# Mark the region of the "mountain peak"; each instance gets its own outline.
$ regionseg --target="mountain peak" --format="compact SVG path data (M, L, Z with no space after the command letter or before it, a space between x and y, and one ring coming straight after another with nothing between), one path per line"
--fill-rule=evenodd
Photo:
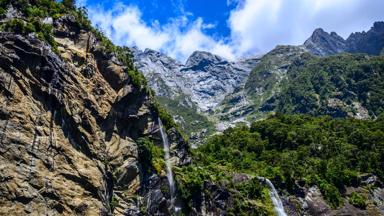
M345 40L336 33L334 32L329 33L325 31L321 28L317 28L313 33L311 37L304 43L305 48L309 50L311 53L322 56L330 55L342 52L345 48Z
M323 30L325 29L320 28L316 28L318 29L315 29L312 36L314 35L325 34L323 33L327 34L328 33Z
M328 33L321 28L317 28L313 33L309 39L305 41L304 46L307 50L313 54L321 56L326 56L335 54L343 52L360 53L365 53L373 55L379 55L383 49L384 45L384 21L379 21L374 23L370 30L366 32L365 31L352 33L346 40L344 39L335 32Z
M188 59L186 63L186 67L191 67L198 69L203 69L207 66L214 64L217 64L221 62L226 63L228 63L228 61L217 55L213 54L209 52L203 51L194 51L190 57Z
M384 22L382 21L378 21L380 22L375 22L372 29L379 30L383 31L384 29Z

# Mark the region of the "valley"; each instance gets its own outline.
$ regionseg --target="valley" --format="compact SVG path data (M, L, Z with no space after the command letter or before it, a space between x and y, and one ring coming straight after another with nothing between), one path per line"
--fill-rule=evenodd
M0 215L130 215L134 216L179 215L269 215L287 216L363 215L376 216L384 214L384 22L375 22L369 31L354 33L345 39L334 32L328 33L322 29L316 29L310 37L300 45L278 45L272 50L231 61L206 51L194 51L184 63L155 50L115 45L108 35L92 24L87 9L76 5L74 0L0 0Z

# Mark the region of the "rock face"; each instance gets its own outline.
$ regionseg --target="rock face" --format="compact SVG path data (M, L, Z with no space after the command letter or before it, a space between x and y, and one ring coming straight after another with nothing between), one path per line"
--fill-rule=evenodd
M355 53L365 53L373 55L380 55L380 54L384 47L384 22L375 22L372 28L367 32L361 32L353 33L345 40L334 32L330 34L326 32L322 29L316 29L312 35L304 44L305 48L309 50L313 54L321 56L326 56L344 52Z
M320 28L315 30L311 37L301 46L279 46L260 58L254 58L231 62L211 53L199 51L194 52L184 64L156 51L150 50L141 51L136 48L132 49L136 67L143 71L151 86L160 97L164 97L163 104L172 104L171 109L178 106L189 109L188 116L192 113L207 117L212 122L216 122L216 129L222 130L241 122L249 122L261 117L259 113L273 110L273 96L281 90L281 82L287 78L287 72L292 62L300 59L302 54L307 52L320 56L328 56L344 52L355 53L365 53L373 55L378 55L384 52L384 22L376 22L368 32L354 33L346 40L334 32L328 33ZM369 118L367 110L357 103L350 106L352 110L358 110L356 118L364 119ZM191 121L174 111L173 113L178 122L186 127L194 127L184 123ZM201 127L199 131L194 130L191 137L204 133ZM333 101L329 101L330 107L338 105ZM195 125L205 125L200 121L196 121ZM182 108L174 108L180 110Z
M311 37L306 41L305 40L304 46L312 53L316 55L325 56L340 53L346 50L346 47L345 40L334 32L330 33L330 34L324 31L324 30L320 28L315 30Z
M285 209L288 209L288 215L314 215L318 216L339 215L374 215L376 216L383 215L383 201L384 195L381 182L373 175L369 174L366 176L360 176L358 181L354 187L346 187L344 195L347 197L339 207L331 207L326 201L319 187L315 185L308 188L301 187L300 192L284 198L285 200L284 205ZM363 196L364 200L366 206L362 207L353 205L349 199L352 193L357 193Z
M166 96L174 99L178 96L183 95L188 102L197 105L198 111L207 112L215 109L218 104L223 100L225 96L234 91L246 78L250 72L258 62L258 58L242 60L237 62L229 62L221 57L208 52L198 51L194 52L188 59L185 65L165 55L155 51L147 49L143 52L134 48L133 51L136 67L143 72L153 88L159 96Z
M301 46L277 46L277 47L262 57L256 67L252 71L244 84L232 94L228 95L222 103L218 112L219 119L221 120L221 130L240 122L251 122L256 113L260 111L261 107L267 100L280 91L281 83L287 76L287 72L290 64L301 56L301 55L307 51Z
M0 215L6 215L11 212L17 215L112 215L138 215L142 211L146 211L150 214L170 215L167 191L167 181L164 175L143 169L137 143L138 137L152 137L161 146L161 140L157 120L157 114L153 106L153 100L146 90L140 86L135 85L125 71L125 67L114 54L103 51L103 47L92 33L79 29L74 23L74 17L65 16L54 21L54 36L58 46L58 53L53 52L51 46L39 40L33 35L23 36L10 33L0 33L0 138ZM171 141L171 156L176 166L188 162L188 145L175 130L168 130Z
M234 92L243 85L250 72L259 63L259 57L240 60L236 62L231 62L221 57L208 52L198 51L194 52L188 59L185 64L183 64L159 52L148 49L141 51L136 48L132 49L136 67L143 72L150 85L160 99L159 102L166 106L175 119L185 130L193 143L197 143L215 130L212 122L215 122L218 116L215 112L226 97Z

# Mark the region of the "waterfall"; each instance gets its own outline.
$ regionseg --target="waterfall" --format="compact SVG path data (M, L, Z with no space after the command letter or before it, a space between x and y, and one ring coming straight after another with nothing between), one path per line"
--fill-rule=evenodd
M169 183L170 192L171 202L171 208L175 208L173 209L176 210L175 205L175 191L176 193L175 185L173 177L172 169L172 165L170 159L170 150L169 141L166 132L165 132L160 118L158 119L160 131L163 143L164 156L166 167L167 174L167 178Z
M285 211L281 200L273 184L269 179L262 177L256 177L260 180L266 183L269 188L270 196L272 202L274 206L274 209L278 216L287 216L287 215Z

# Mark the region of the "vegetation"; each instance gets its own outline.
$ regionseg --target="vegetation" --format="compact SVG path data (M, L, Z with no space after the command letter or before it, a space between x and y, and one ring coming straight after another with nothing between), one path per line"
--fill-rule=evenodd
M170 99L165 97L157 97L160 104L162 104L167 110L173 116L181 120L177 122L181 127L182 132L190 136L193 132L200 131L204 129L207 129L206 135L212 134L214 131L214 127L213 122L209 121L207 117L198 113L196 107L188 107L183 104L182 103L183 98Z
M161 170L164 170L165 165L164 158L164 154L162 149L154 144L150 139L146 138L139 138L137 141L138 148L138 152L140 163L143 167L143 169L150 174L153 168L157 172L155 173L161 174Z
M114 55L126 66L125 70L129 77L132 84L138 88L153 96L153 92L149 87L145 78L133 65L132 55L129 48L116 46L100 31L92 26L87 16L87 12L85 8L75 8L75 0L64 0L60 2L53 0L34 0L32 4L25 0L0 0L0 15L5 12L10 4L17 8L23 14L23 18L15 18L4 23L0 24L0 29L4 31L25 35L32 33L36 34L38 38L49 43L55 52L57 52L57 44L53 37L53 26L42 22L43 19L50 17L55 20L65 15L70 15L74 17L76 21L73 25L79 29L92 32L100 43L100 48L105 53ZM157 104L155 106L159 112L160 117L162 118L168 128L172 127L176 127L176 125L164 109Z
M370 57L363 55L352 55L346 54L344 55L335 56L324 58L320 58L309 56L303 56L303 60L295 62L288 71L288 78L283 88L282 92L277 98L277 111L288 113L306 113L316 115L327 114L336 117L346 117L348 113L355 114L354 102L359 102L362 106L366 108L371 116L377 116L384 111L384 57ZM329 102L330 98L340 102L330 107Z
M362 195L356 192L353 192L349 197L349 202L353 205L359 208L365 209L367 205L366 202L366 198Z
M57 51L57 45L52 36L52 26L50 25L39 22L38 21L26 22L20 19L13 19L9 21L4 23L0 28L5 31L10 32L14 32L18 34L23 34L36 33L37 37L42 40L48 42L52 47L54 51Z
M364 118L379 116L384 110L384 67L384 56L369 56L361 54L343 54L322 58L313 56L307 53L291 50L285 50L289 48L280 47L265 56L258 66L253 70L245 87L247 95L252 99L254 104L257 109L252 115L271 112L279 112L287 114L294 114L329 115L333 117L343 117L359 115Z
M111 201L110 200L110 205L109 205L111 210L113 211L119 204L118 198L114 195L113 194Z
M157 100L158 99L153 99L154 101L152 104L152 108L156 113L161 120L163 125L167 131L168 130L172 128L173 128L182 136L184 140L188 141L188 137L183 133L178 124L176 124L173 118L168 112Z
M366 173L372 173L383 180L384 174L382 167L384 167L384 116L380 116L376 121L366 121L351 119L333 119L329 117L312 117L304 115L296 115L292 116L279 114L262 121L254 122L251 127L243 126L228 129L221 134L211 137L207 142L194 151L195 168L182 168L178 174L178 182L184 198L188 200L201 185L204 178L239 190L242 197L249 197L248 192L254 190L255 197L266 203L266 197L260 196L262 192L258 186L245 186L246 190L239 188L228 183L230 176L234 173L246 173L251 176L263 176L268 178L281 190L294 194L298 187L295 182L299 182L308 187L315 185L319 187L327 202L334 207L341 206L345 197L345 187L358 185L360 175ZM362 206L361 197L354 195L349 199L355 205Z
M218 167L216 164L206 165L199 163L183 167L176 170L176 181L178 190L181 197L187 204L187 208L182 210L187 213L194 207L199 207L202 199L202 193L209 200L214 200L213 194L206 185L207 182L214 182L217 186L222 187L229 191L236 191L233 195L233 204L227 209L228 215L244 215L249 212L252 215L274 215L273 206L270 200L269 194L269 190L256 179L251 179L250 181L238 182L232 182L231 172L224 167Z
M24 35L32 33L36 34L38 38L49 43L52 47L55 52L57 52L57 45L53 38L52 33L52 25L43 23L42 19L49 17L56 19L66 14L71 14L75 17L78 22L79 27L84 28L88 30L92 29L90 23L86 16L86 10L83 8L76 9L74 6L74 1L63 1L62 3L52 0L37 0L33 1L33 4L28 3L28 1L24 0L0 0L0 14L5 12L10 4L17 8L24 16L20 18L15 18L1 24L0 27L1 30L9 32L13 32Z

